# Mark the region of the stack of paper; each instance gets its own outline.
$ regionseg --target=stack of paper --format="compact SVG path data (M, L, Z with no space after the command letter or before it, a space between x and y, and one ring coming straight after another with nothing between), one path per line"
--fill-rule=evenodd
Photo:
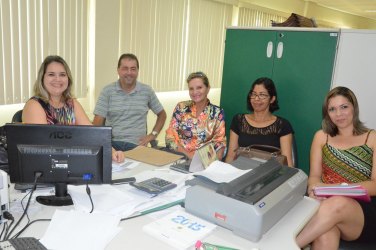
M336 186L329 186L315 187L313 190L315 196L320 197L342 196L345 196L350 197L355 199L369 202L370 201L370 197L366 189L359 185L338 185Z
M123 216L123 213L129 210L129 205L135 198L131 195L125 192L122 192L116 188L110 185L105 184L103 185L89 185L91 191L91 195L94 206L94 213L98 212L101 213L106 213L114 215ZM76 210L86 212L91 212L92 206L88 195L86 192L86 185L80 185L76 186L72 185L68 185L68 191L72 198Z
M144 226L143 230L158 239L161 240L178 249L186 249L193 246L198 240L203 238L206 236L216 228L216 225L196 217L188 213L181 209L151 223Z
M64 250L68 249L73 250L103 250L121 229L118 225L120 221L119 217L106 214L91 214L83 212L56 210L45 234L40 241L49 249L60 250Z

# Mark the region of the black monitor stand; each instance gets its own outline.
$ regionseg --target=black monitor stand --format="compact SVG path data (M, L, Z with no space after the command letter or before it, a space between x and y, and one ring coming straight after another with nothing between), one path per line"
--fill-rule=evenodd
M47 196L37 196L36 199L38 202L44 205L53 206L66 206L73 205L73 202L70 195L68 194L67 189L67 183L55 183L55 195Z

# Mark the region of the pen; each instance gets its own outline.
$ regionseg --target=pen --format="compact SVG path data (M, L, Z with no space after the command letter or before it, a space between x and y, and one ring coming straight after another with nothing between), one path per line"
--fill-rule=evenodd
M142 211L143 212L138 212L138 213L132 216L126 218L122 218L121 221L122 221L138 217L151 213L163 210L177 205L182 205L184 203L184 199L179 199L181 200L174 201L157 207Z
M198 250L240 250L238 249L237 249L229 247L217 245L212 244L198 240L195 245L195 249Z
M184 199L181 199L179 200L165 204L160 206L143 211L140 213L143 215L158 211L159 211L172 207L176 205L182 204L184 203Z
M124 184L128 184L132 182L134 182L137 180L133 177L129 177L127 178L115 179L111 181L111 184L116 185Z

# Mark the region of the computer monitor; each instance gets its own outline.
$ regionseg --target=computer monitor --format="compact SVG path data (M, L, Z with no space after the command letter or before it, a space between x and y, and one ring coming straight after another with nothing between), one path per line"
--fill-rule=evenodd
M6 124L5 129L7 140L10 181L14 183L34 183L37 172L41 174L36 183L49 183L55 185L55 196L41 196L37 197L37 201L43 204L48 205L60 206L73 204L73 203L67 191L67 184L95 184L110 183L112 178L112 166L111 127L101 126L77 126L55 125L17 124Z

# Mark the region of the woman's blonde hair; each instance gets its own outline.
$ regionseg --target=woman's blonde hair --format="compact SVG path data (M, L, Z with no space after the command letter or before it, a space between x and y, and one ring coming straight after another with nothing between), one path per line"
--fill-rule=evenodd
M338 127L330 120L328 108L330 99L337 96L342 96L348 100L353 106L354 111L353 114L353 135L360 135L370 130L360 121L359 116L359 107L357 99L355 95L351 90L346 87L339 86L332 89L327 95L324 101L322 109L322 114L323 118L322 123L322 127L323 131L333 137L334 136L338 135Z
M206 87L210 87L210 84L208 78L205 73L204 73L200 71L198 72L194 72L190 74L187 78L187 83L188 83L192 80L196 78L202 79L203 82Z
M43 80L47 68L50 63L55 62L62 64L66 72L68 79L68 85L67 89L63 92L62 96L63 100L61 100L65 102L68 100L73 98L72 90L73 80L72 75L70 69L68 65L62 57L55 55L50 55L45 58L39 69L38 75L34 85L34 95L40 98L47 103L49 100L50 95L49 94L45 88Z

